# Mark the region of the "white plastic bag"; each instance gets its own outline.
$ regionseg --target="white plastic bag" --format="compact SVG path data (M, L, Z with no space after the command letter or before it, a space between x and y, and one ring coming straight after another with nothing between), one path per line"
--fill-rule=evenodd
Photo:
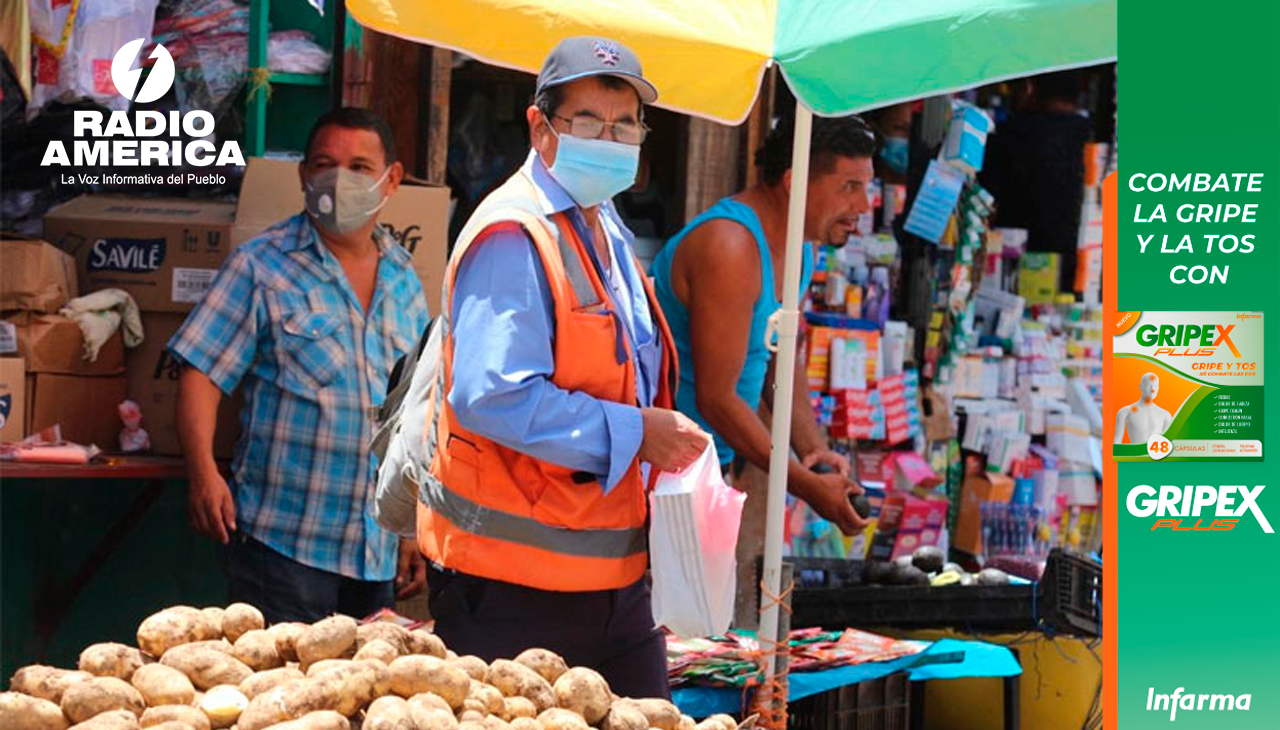
M746 495L724 484L714 444L709 446L696 462L680 474L660 474L650 498L650 552L653 584L652 601L655 621L684 638L719 635L726 631L733 617L736 582L736 544Z

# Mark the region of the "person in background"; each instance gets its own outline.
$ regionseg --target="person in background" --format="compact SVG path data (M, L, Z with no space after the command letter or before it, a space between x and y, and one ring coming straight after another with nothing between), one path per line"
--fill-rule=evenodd
M1060 254L1060 291L1074 292L1080 222L1084 190L1084 146L1092 137L1092 123L1081 112L1078 104L1082 86L1080 71L1063 71L1034 77L1015 83L1011 115L990 137L979 182L991 192L997 202L993 225L1028 230L1027 250Z
M727 473L736 455L764 471L768 468L771 441L767 424L758 413L772 359L763 339L768 319L780 306L788 204L791 184L791 124L785 123L771 131L756 156L762 182L736 195L722 200L693 220L664 246L652 265L657 295L671 324L681 363L681 386L677 395L677 407L713 434L721 463ZM873 133L859 118L816 118L814 122L804 233L802 293L807 292L813 265L813 243L843 245L868 207L867 188L872 179ZM793 403L772 405L792 412L792 447L799 458L791 460L787 489L848 535L865 525L849 501L861 488L848 479L850 465L846 457L832 451L813 414L804 366L797 366ZM829 474L811 470L817 464L830 468Z
M912 120L914 102L904 102L868 112L865 116L869 124L876 133L879 145L875 160L875 176L886 183L906 183L910 159Z
M524 165L478 207L456 243L444 278L449 332L443 347L445 401L435 431L438 448L417 517L419 545L429 561L429 599L436 632L454 651L491 660L540 646L600 672L618 695L669 697L663 635L654 625L646 567L647 485L658 471L680 471L705 452L710 437L672 407L676 373L674 344L611 198L634 184L644 135L643 106L657 97L632 50L606 38L575 37L564 40L545 59L527 115L532 149Z
M787 490L848 535L866 526L849 501L862 489L851 477L848 458L832 451L814 416L803 359L798 359L792 403L772 403L772 356L764 342L767 321L780 307L791 174L791 124L785 122L769 132L755 159L762 181L735 196L720 201L692 221L660 250L652 267L658 299L670 321L680 360L681 385L677 394L677 407L713 434L723 471L748 495L738 545L738 574L735 624L746 629L755 625L758 588L756 565L763 548L767 476L771 439L768 425L773 407L786 409L791 413L791 447L799 458L791 460L787 475ZM815 118L813 126L805 219L801 295L807 292L813 267L813 243L843 245L869 206L867 185L872 181L873 133L859 118Z
M306 210L275 225L231 252L205 297L168 344L182 364L177 424L190 476L189 513L193 528L223 544L222 556L232 599L260 607L268 621L314 621L336 612L361 617L422 591L426 567L413 544L381 529L366 511L375 491L376 462L370 451L373 420L393 364L416 344L428 320L425 297L408 255L377 222L378 213L404 176L390 131L384 120L363 109L342 108L322 116L311 130L299 170ZM229 483L212 457L218 401L244 386L245 405Z

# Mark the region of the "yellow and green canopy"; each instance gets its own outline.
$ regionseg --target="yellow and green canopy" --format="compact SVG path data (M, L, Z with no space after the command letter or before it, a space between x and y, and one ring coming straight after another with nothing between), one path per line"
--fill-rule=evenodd
M1117 45L1117 0L451 0L446 3L411 0L347 0L349 13L365 27L411 40L461 51L488 63L536 73L548 51L564 36L601 35L623 43L636 52L660 94L658 106L731 124L741 122L749 112L768 64L777 63L796 97L817 115L839 115L1039 71L1094 64L1115 58Z

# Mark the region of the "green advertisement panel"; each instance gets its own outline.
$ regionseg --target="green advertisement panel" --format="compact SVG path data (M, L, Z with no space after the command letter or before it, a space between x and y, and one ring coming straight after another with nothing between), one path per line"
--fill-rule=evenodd
M1152 460L1144 443L1112 445L1119 464L1115 496L1118 536L1107 548L1107 569L1118 572L1117 606L1117 708L1119 728L1280 728L1280 583L1273 573L1280 555L1280 539L1270 527L1280 519L1276 461L1263 434L1263 422L1276 418L1277 399L1263 399L1261 378L1207 375L1188 366L1198 357L1155 355L1135 346L1125 359L1117 337L1110 371L1113 406L1141 403L1140 383L1125 382L1121 374L1158 372L1165 388L1178 376L1189 383L1182 413L1170 410L1169 439L1257 440L1262 454L1245 458ZM1275 122L1280 105L1280 3L1261 1L1211 5L1129 0L1120 13L1121 86L1124 96L1118 190L1116 309L1156 319L1172 313L1221 314L1257 313L1263 317L1197 322L1237 326L1231 337L1256 326L1259 340L1276 342L1280 293L1280 144ZM1264 362L1260 351L1239 359L1224 353L1233 362Z

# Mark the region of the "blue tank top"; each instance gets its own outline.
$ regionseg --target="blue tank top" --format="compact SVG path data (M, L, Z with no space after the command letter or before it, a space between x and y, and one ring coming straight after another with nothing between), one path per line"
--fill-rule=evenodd
M747 352L742 372L737 381L736 393L753 408L760 402L765 378L772 353L765 347L764 338L768 319L782 305L775 297L774 273L770 251L758 216L748 205L726 197L697 217L665 244L652 263L651 272L655 280L656 297L666 316L677 347L680 367L680 383L676 398L677 408L713 435L721 464L729 463L735 452L708 424L696 407L689 312L675 295L671 282L672 263L679 245L692 229L710 220L723 218L737 222L747 228L756 240L761 263L761 289L753 308ZM813 266L813 253L810 244L803 245L803 263L800 292L802 297L809 287Z

